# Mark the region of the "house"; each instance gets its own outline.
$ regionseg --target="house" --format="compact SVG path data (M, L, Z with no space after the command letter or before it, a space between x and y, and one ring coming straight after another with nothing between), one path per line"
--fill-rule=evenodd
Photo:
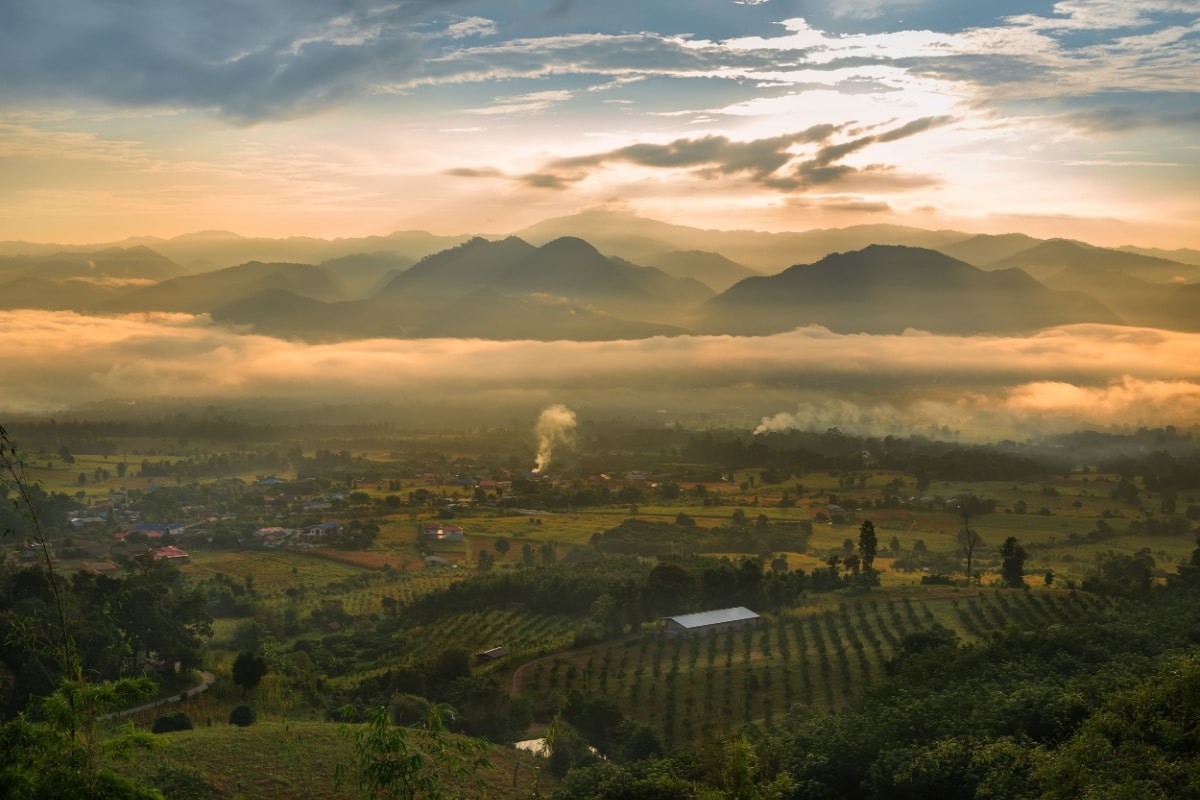
M327 521L305 528L303 533L306 537L313 538L323 538L331 536L340 536L343 532L343 527L338 523L331 521Z
M424 558L424 562L427 567L454 567L456 566L453 561L439 556L430 555Z
M161 547L154 551L154 555L155 559L169 561L175 563L187 563L191 560L189 554L177 547L168 545L168 546Z
M422 530L425 538L449 541L464 541L464 530L461 526L446 524L442 524L435 521L428 521L423 524Z
M508 649L502 646L498 646L475 654L477 662L483 663L497 660L509 654Z
M744 607L735 607L670 617L666 618L665 634L670 637L715 631L738 630L750 627L756 627L761 624L761 616Z

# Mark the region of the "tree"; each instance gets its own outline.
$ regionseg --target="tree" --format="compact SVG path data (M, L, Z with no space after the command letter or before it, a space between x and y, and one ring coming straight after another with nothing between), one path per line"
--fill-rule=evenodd
M244 651L237 656L232 667L232 678L235 684L243 688L243 698L247 692L257 687L269 670L265 659L249 651Z
M503 556L509 552L511 547L509 540L505 538L501 537L496 539L493 545L496 552Z
M371 709L363 726L342 725L338 733L352 743L354 752L348 765L339 763L335 768L335 782L340 787L352 775L358 788L373 797L391 800L438 800L462 795L454 783L466 782L481 769L491 766L485 755L488 745L483 740L453 736L446 731L443 718L451 712L448 706L431 704L425 717L414 727L395 726L391 721L386 708L381 706ZM348 707L342 711L347 718L355 712Z
M247 705L239 705L231 711L229 719L229 724L241 727L247 727L254 724L257 717L256 713L252 707Z
M1024 586L1024 564L1028 556L1027 552L1018 542L1017 537L1010 536L1004 541L1000 552L1002 559L1001 574L1005 585L1014 588L1020 588Z
M963 528L959 534L959 543L966 558L966 572L968 583L973 579L974 575L972 567L973 561L973 554L977 546L982 543L982 539L977 532L969 527L969 513L965 505L960 505L960 510L964 523Z
M480 549L477 553L477 569L481 572L487 572L491 570L495 563L495 558L489 551Z
M860 526L858 551L864 572L873 570L873 562L877 554L878 542L874 524L871 520L865 520Z
M678 563L662 562L653 567L647 577L645 585L645 600L653 614L664 615L675 614L690 610L696 591L696 582L692 573Z

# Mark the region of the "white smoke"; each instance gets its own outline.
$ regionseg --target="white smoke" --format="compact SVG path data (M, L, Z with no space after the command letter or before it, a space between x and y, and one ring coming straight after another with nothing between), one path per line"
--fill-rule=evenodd
M541 474L550 464L554 448L560 445L573 447L575 442L576 422L575 412L560 404L555 404L544 409L540 414L534 430L538 440L538 450L533 471Z

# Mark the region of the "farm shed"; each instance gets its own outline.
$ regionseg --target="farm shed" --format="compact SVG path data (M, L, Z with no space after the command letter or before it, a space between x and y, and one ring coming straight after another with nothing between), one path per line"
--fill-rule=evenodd
M706 633L710 631L736 630L748 627L758 627L762 618L756 613L744 607L734 607L671 617L666 618L666 633L668 637L696 633Z
M498 646L475 654L476 660L481 663L491 661L497 660L509 654L508 649L502 646Z

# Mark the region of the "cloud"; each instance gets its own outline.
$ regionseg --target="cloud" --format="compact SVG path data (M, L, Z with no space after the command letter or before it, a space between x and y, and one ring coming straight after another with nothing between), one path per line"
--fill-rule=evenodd
M0 363L0 412L55 410L100 400L170 398L222 399L287 398L316 402L383 402L422 393L485 409L498 398L525 397L532 403L563 402L576 409L639 402L652 409L671 403L703 410L773 406L772 414L824 407L825 419L850 420L852 412L877 425L925 425L932 419L956 420L951 426L1016 431L1063 426L1195 425L1200 416L1200 335L1092 324L1051 329L1030 337L947 337L913 332L892 336L840 335L815 327L767 337L697 336L609 342L525 342L470 340L369 340L313 345L237 333L200 317L176 314L88 317L68 312L0 311L0 337L5 343L5 358Z
M457 39L478 36L489 36L494 35L499 31L495 21L481 17L474 16L462 19L447 26L443 34L452 39Z
M550 90L513 96L501 96L493 99L493 105L481 108L471 109L468 113L483 115L493 115L527 113L531 113L545 110L557 104L569 101L573 96L573 92L566 90Z
M1088 100L1088 107L1068 112L1056 118L1068 126L1088 133L1109 135L1122 134L1146 128L1174 128L1193 129L1200 121L1200 91L1176 94L1158 95L1137 94L1115 99L1105 94Z
M692 170L705 177L724 175L743 175L764 186L787 191L804 189L839 181L863 170L840 163L844 158L873 144L897 141L952 121L950 117L925 117L875 135L864 136L836 144L825 144L845 126L818 124L796 133L742 142L717 135L679 139L663 144L639 143L604 152L558 159L548 163L539 172L523 176L522 180L529 185L560 189L583 180L594 170L613 163L627 163L648 168L670 170ZM792 148L814 144L823 144L811 158L798 160ZM865 169L876 172L889 170L887 166L875 165Z
M0 77L9 105L16 99L37 104L48 98L99 101L124 107L185 108L208 110L239 124L311 114L361 92L376 83L413 73L421 58L420 41L413 31L432 11L454 4L452 0L404 0L384 5L366 0L267 0L251 3L217 0L198 4L189 0L132 0L120 3L96 3L85 0L48 0L36 3L6 4L0 35ZM482 32L479 22L461 20L450 25L448 36Z
M932 428L948 428L975 440L1006 435L1023 440L1031 436L1068 432L1088 428L1123 430L1180 424L1187 429L1200 411L1200 384L1183 380L1145 380L1124 376L1099 386L1082 386L1052 380L1013 385L995 393L964 392L957 398L935 397L896 402L866 397L848 399L827 394L812 396L794 409L763 417L754 433L760 434L793 430L825 430L836 427L849 434L880 436L924 432Z
M453 177L480 178L488 178L503 177L504 173L497 169L489 167L475 168L462 167L445 170L443 174Z

